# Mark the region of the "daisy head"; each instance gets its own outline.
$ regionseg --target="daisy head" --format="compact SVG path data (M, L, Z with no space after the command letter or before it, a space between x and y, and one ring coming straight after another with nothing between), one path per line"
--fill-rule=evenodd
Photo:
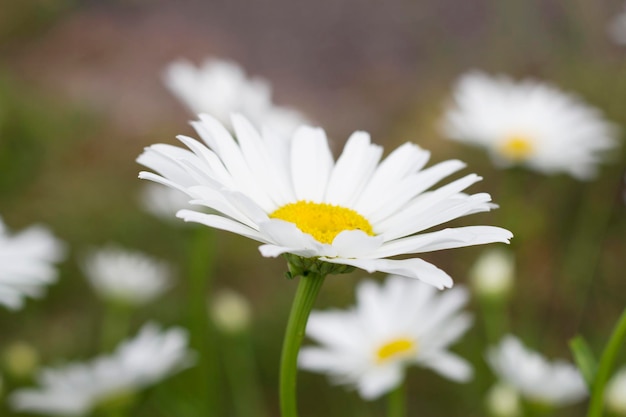
M171 286L171 269L169 265L139 252L126 250L116 246L110 245L101 249L91 251L84 259L82 267L87 278L98 295L108 300L134 305L147 303L159 296Z
M468 292L462 286L441 293L431 286L399 276L390 276L382 286L371 280L363 281L357 288L357 302L355 307L344 311L311 312L305 333L320 345L316 347L304 347L299 354L299 366L304 369L328 374L334 382L354 387L364 399L374 399L391 390L403 382L406 367L416 365L428 368L459 383L471 379L472 369L467 362L446 349L461 336L471 326L471 316L461 311L468 300Z
M188 334L181 328L172 328L163 332L156 324L147 324L142 328L137 336L120 344L113 354L98 357L86 363L72 363L61 367L42 369L37 378L38 388L21 389L14 392L8 399L14 410L50 415L69 416L82 416L99 406L131 400L134 393L163 379L191 365L194 360L193 354L187 349Z
M49 230L41 226L32 226L25 230L15 234L10 234L0 218L0 304L12 310L22 309L25 297L38 297L42 295L44 287L52 283L56 280L58 272L54 264L62 260L65 256L65 246L61 241L54 237Z
M498 346L490 348L487 354L487 360L492 369L499 379L520 392L527 400L551 406L559 406L574 403L583 399L587 396L587 388L581 374L575 366L562 360L550 362L536 352L526 349L518 339L510 335L504 338Z
M213 117L202 115L200 120L192 123L203 141L178 136L188 149L162 144L149 146L137 161L156 172L141 172L139 177L161 183L187 193L192 203L201 207L204 211L180 210L177 215L182 219L233 232L261 242L260 251L265 257L288 256L293 276L309 271L324 273L342 271L349 267L398 274L420 279L439 288L450 287L453 281L445 272L420 258L397 260L390 257L496 242L507 242L512 236L508 230L490 226L474 226L433 230L441 224L465 215L494 209L489 193L467 194L463 190L482 179L472 173L435 189L436 183L466 166L458 160L449 160L424 169L431 154L415 144L406 143L381 161L383 149L371 143L368 133L356 132L348 140L343 152L336 161L332 155L323 129L305 126L298 129L291 138L282 138L266 128L261 135L243 116L235 115L233 121L237 140Z
M271 96L271 88L268 82L260 78L248 78L242 68L234 62L216 59L206 59L202 66L198 67L185 60L179 60L172 63L166 68L164 75L165 84L171 92L195 114L204 113L210 114L226 125L230 123L230 114L234 112L242 113L258 126L267 125L281 134L287 135L292 133L294 129L304 122L305 118L295 110L274 105Z
M497 165L505 167L518 164L545 174L566 173L578 179L589 179L595 175L597 166L606 151L616 146L617 127L607 122L599 110L586 104L574 95L565 93L548 84L530 80L516 82L504 76L493 77L479 72L471 72L461 77L454 87L453 99L445 113L441 127L442 132L446 138L485 147Z

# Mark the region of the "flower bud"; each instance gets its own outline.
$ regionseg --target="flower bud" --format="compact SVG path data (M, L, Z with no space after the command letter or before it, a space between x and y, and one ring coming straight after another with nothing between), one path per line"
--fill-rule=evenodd
M249 327L251 319L251 308L247 299L235 291L229 290L221 290L215 295L211 304L209 313L217 328L226 333L236 334L244 331Z
M39 354L32 345L22 341L16 341L6 347L3 353L3 360L5 365L5 369L8 374L17 379L27 379L32 375L39 365Z
M502 298L507 296L513 287L515 262L512 254L502 249L491 249L484 252L471 269L469 274L472 286L477 295L481 297L492 298Z
M521 415L521 407L519 395L515 389L505 384L499 383L491 388L488 392L485 400L486 402L486 406L490 414L495 417L515 417Z
M605 396L606 405L607 409L620 416L626 416L626 367L623 367L613 376L606 387Z

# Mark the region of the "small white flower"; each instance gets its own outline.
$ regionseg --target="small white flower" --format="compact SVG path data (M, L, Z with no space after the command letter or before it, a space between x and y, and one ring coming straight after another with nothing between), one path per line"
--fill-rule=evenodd
M99 295L106 299L133 304L144 304L151 301L163 293L170 285L171 270L168 264L136 251L130 251L114 246L110 246L99 250L91 251L82 264L83 270L90 283Z
M617 371L607 384L605 393L606 407L612 412L621 416L626 416L626 367L623 367Z
M189 199L186 194L175 189L163 186L159 184L149 183L143 189L140 197L140 201L143 208L154 216L167 221L171 221L179 210L186 208L193 208L188 204Z
M616 43L622 45L626 45L626 5L622 11L613 18L609 23L607 30L609 37Z
M54 265L65 257L65 245L53 236L49 230L41 226L32 226L25 230L11 236L0 218L0 304L12 310L22 309L25 297L40 297L43 292L43 287L56 281L58 272Z
M456 341L471 325L471 316L459 310L468 302L468 292L460 286L441 293L431 286L399 276L390 276L384 284L380 286L372 280L364 281L357 286L357 306L345 311L312 312L307 325L306 334L322 345L318 347L305 347L299 353L299 364L301 368L313 371L327 373L336 383L354 386L364 399L375 399L402 383L406 367L413 364L428 368L457 382L467 382L472 376L472 368L466 361L446 350L450 344Z
M96 358L87 363L71 363L62 367L42 369L37 378L40 388L22 389L12 394L9 399L13 408L19 411L65 416L83 416L99 404L119 395L130 394L155 383L191 365L194 357L187 348L188 336L183 328L173 328L162 332L155 324L146 324L135 338L121 343L113 354Z
M565 405L582 400L587 396L587 389L581 374L575 366L567 362L560 360L549 362L539 354L526 349L518 339L508 334L501 342L499 346L490 348L487 354L487 359L494 373L503 381L516 389L530 401L556 406Z
M213 116L225 124L230 123L230 114L235 112L243 114L258 127L267 126L279 133L285 135L289 135L300 125L305 122L305 118L295 110L276 106L272 102L270 84L261 78L247 78L243 69L234 62L215 59L207 59L199 69L188 61L180 60L172 63L166 68L164 80L166 85L194 114L207 113Z
M454 88L453 101L446 113L442 125L443 134L450 139L482 146L488 149L495 163L501 166L508 166L518 164L546 174L565 172L579 179L589 179L595 175L597 165L606 151L616 146L616 127L605 120L599 110L589 106L573 95L564 93L551 85L531 80L516 82L504 76L492 77L480 72L471 72L461 77Z
M469 273L472 286L479 296L491 298L500 298L508 295L513 286L514 278L514 259L512 254L498 248L494 248L485 251L472 267Z
M452 280L445 272L418 258L396 260L389 257L497 242L507 242L513 234L501 228L486 226L459 227L433 231L434 227L460 217L493 209L490 196L485 193L469 195L462 191L482 179L473 173L433 190L436 183L466 166L459 160L449 160L424 169L431 154L414 144L404 144L381 162L382 148L371 143L368 133L356 132L349 138L341 157L334 161L324 130L303 126L289 139L276 136L268 129L261 134L242 116L232 116L237 140L215 119L207 115L200 115L201 120L192 123L205 143L183 136L178 137L192 151L164 144L157 144L147 148L137 161L158 173L141 172L140 177L170 186L189 194L192 204L211 209L213 214L181 209L177 215L185 220L236 233L263 243L259 251L267 257L289 254L344 266L348 265L372 272L379 271L417 278L441 288L452 286Z

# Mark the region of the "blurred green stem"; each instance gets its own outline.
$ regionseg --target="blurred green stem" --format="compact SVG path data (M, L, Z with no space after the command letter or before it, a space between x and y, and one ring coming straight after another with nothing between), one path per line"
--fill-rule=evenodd
M313 306L322 285L324 281L325 275L313 273L309 273L301 277L296 291L288 321L283 343L281 359L279 391L280 399L280 408L282 417L297 417L297 358L301 343L304 337L306 326L310 312Z
M388 410L387 417L406 417L406 391L404 382L403 382L388 394Z
M508 314L505 308L508 298L503 298L499 299L484 297L479 297L487 340L488 344L493 344L497 343L508 329Z
M587 417L602 417L604 404L604 395L605 387L613 369L616 358L626 339L626 309L624 309L614 329L607 345L603 353L599 363L592 389L590 402Z
M130 304L119 301L111 300L105 301L105 309L101 331L101 346L104 352L110 351L128 336L133 308Z
M247 330L233 334L225 334L221 340L223 348L221 354L233 399L236 416L241 417L265 417L267 414L265 405L262 398L262 394L257 376L258 374L255 360L255 356L249 331Z
M190 346L198 353L198 362L193 371L195 380L193 389L200 403L201 415L206 416L219 415L218 409L220 389L218 378L218 360L215 344L210 342L214 339L215 330L210 322L207 310L207 301L211 287L211 272L215 242L214 233L211 229L199 227L193 229L188 252L189 256L188 264L189 268L188 273L189 285L188 289L189 311Z

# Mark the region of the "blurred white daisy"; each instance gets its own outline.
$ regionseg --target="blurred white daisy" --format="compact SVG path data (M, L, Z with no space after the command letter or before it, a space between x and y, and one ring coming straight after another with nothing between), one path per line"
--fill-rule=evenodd
M61 367L42 369L37 378L39 388L17 390L8 398L14 410L49 415L74 416L83 416L99 405L115 400L120 397L129 397L142 388L152 385L177 372L190 366L194 360L193 354L187 349L188 339L187 332L181 328L173 328L162 332L156 324L147 324L142 328L137 336L120 344L113 354L98 357L86 363L71 363Z
M233 122L238 142L215 118L201 114L201 120L193 123L204 144L185 136L178 137L192 151L164 144L149 146L137 161L157 172L141 172L139 176L187 192L192 203L214 210L212 214L182 209L177 215L185 220L233 232L261 242L260 251L264 256L275 257L284 253L311 260L361 268L370 272L379 271L417 278L441 288L452 286L452 280L445 272L418 258L395 260L388 257L496 242L507 242L512 236L508 230L487 226L471 226L432 231L433 227L465 215L494 209L489 193L467 194L462 191L482 178L473 173L439 188L431 190L440 180L466 166L459 160L449 160L423 170L431 154L414 144L404 144L381 162L382 148L371 143L368 133L356 132L349 138L341 156L334 160L324 131L320 128L300 127L290 140L276 136L268 129L261 136L244 117L234 115Z
M539 354L526 349L518 339L508 334L500 343L499 346L490 348L487 354L487 360L495 374L503 381L520 392L520 394L530 401L555 406L567 405L584 399L587 395L587 387L579 371L573 364L560 360L549 362Z
M85 258L81 266L88 280L98 294L105 299L134 305L148 303L159 296L171 286L171 267L166 263L136 251L131 251L111 245L98 250L92 250Z
M605 396L606 405L607 409L619 416L626 416L626 365L617 371L609 381L606 387Z
M230 121L230 114L236 112L244 115L258 127L266 126L283 135L289 135L300 125L305 122L305 118L297 111L282 107L275 106L272 101L271 88L268 82L260 78L247 78L243 69L234 62L208 58L200 68L187 61L181 60L171 63L166 69L164 78L166 86L195 114L208 113L227 125Z
M607 151L615 146L617 130L614 125L606 121L598 109L589 106L573 95L567 94L548 84L530 80L516 82L504 76L494 77L478 72L471 72L461 77L454 88L453 101L445 113L441 129L447 138L486 147L495 163L501 166L520 165L547 174L562 172L567 173L579 179L589 179L595 175L597 165Z
M307 336L320 343L321 347L303 347L299 355L299 368L328 374L334 382L355 387L364 399L374 399L391 390L402 383L407 366L414 364L431 369L444 376L458 382L467 382L472 376L472 369L469 363L447 350L448 346L457 340L470 326L472 321L469 315L460 311L468 301L468 293L465 288L457 287L444 292L439 292L431 286L399 276L389 276L384 284L380 285L370 280L364 281L357 286L357 305L353 308L345 311L311 312L306 331Z
M0 218L0 304L12 310L22 309L25 297L38 297L42 295L44 287L56 281L58 272L54 264L62 260L65 255L65 245L59 240L55 238L49 230L41 226L34 226L11 236Z
M626 4L620 13L613 17L609 23L607 27L607 31L610 38L616 43L622 45L626 45Z
M183 193L178 190L158 184L148 183L142 190L140 197L140 203L144 209L156 217L167 221L171 221L179 210L185 208L193 208L188 204L189 199L187 194Z

